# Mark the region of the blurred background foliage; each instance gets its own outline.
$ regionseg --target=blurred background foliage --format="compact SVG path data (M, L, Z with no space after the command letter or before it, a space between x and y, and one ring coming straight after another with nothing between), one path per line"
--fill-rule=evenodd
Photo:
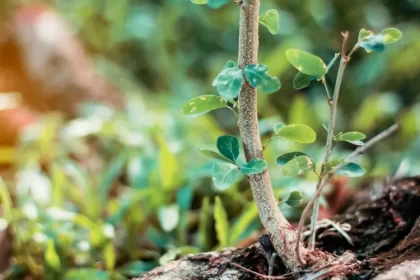
M13 245L13 256L3 275L12 279L21 279L23 274L35 279L117 279L135 276L184 254L246 244L246 240L254 240L261 228L247 183L243 179L224 193L218 192L211 182L212 161L202 157L196 148L214 148L217 137L223 134L238 135L235 116L227 108L195 119L184 118L180 112L183 104L191 98L205 94L216 94L211 82L227 60L237 59L238 9L234 4L215 11L185 0L50 0L43 2L55 8L70 24L94 62L95 69L124 94L127 106L120 111L96 102L83 105L77 117L67 118L59 113L44 113L39 120L21 133L19 144L14 147L2 147L1 160L7 171L0 182L0 193L3 217L0 222L3 233ZM404 34L403 39L379 54L368 54L358 50L346 71L339 103L338 131L360 131L371 137L397 121L401 124L400 132L371 149L360 161L369 174L361 180L374 180L394 175L401 176L418 175L420 170L420 65L418 61L420 50L420 0L391 1L331 0L274 1L264 0L260 12L274 8L280 13L280 33L274 36L262 27L260 34L260 61L268 66L271 74L281 79L283 88L276 94L259 96L260 128L264 139L269 139L273 124L278 122L307 124L318 132L317 143L310 145L302 145L279 139L274 140L266 151L276 195L280 200L294 190L302 191L306 202L314 192L314 177L290 178L282 176L275 160L280 154L298 149L321 161L326 134L322 126L328 120L328 106L321 84L314 84L302 91L293 90L292 81L296 72L285 59L286 48L298 48L314 53L328 62L341 47L341 31L351 31L350 44L356 43L359 29L364 28L379 31L390 26L399 28ZM41 2L33 0L3 0L0 4L0 14L5 19L21 6ZM288 218L297 220L300 209L280 204ZM340 144L334 155L347 154L354 147ZM335 82L334 69L327 75L330 86ZM360 179L351 181L350 188L360 184Z

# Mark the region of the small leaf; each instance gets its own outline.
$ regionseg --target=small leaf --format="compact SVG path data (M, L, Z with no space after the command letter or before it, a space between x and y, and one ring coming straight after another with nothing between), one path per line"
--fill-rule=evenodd
M60 259L56 251L54 241L50 239L48 241L47 239L45 254L45 260L48 266L54 269L55 270L59 270L61 266L60 261Z
M204 196L202 200L200 209L198 231L198 243L202 251L208 250L211 245L211 228L212 222L210 212L210 200L208 196Z
M314 80L316 80L316 78L310 76L302 73L300 72L298 72L294 78L293 83L293 87L298 90L301 89L305 88L309 86L311 81Z
M307 52L296 49L287 49L286 56L289 62L300 72L304 74L318 78L323 77L327 72L327 67L322 59Z
M275 134L277 134L280 129L286 126L285 125L284 123L278 123L274 125L273 129Z
M372 35L367 37L366 37L361 41L358 42L358 45L363 48L364 48L367 53L376 52L381 52L385 49L384 36L380 35Z
M216 196L215 201L214 211L215 229L216 227L217 238L219 242L219 247L222 248L227 246L228 245L229 235L229 223L226 211L219 196Z
M267 168L267 164L266 161L263 160L258 158L254 158L247 163L243 165L240 169L240 170L243 174L248 175L257 174L262 172Z
M291 160L285 165L284 166L282 170L282 174L286 176L296 176L305 174L310 171L314 171L315 169L315 164L312 159L307 156L299 156Z
M229 135L223 135L225 136L220 136L217 140L217 147L220 153L227 158L235 162L239 155L239 142L236 137Z
M277 11L273 9L271 9L267 11L259 17L259 22L263 25L273 34L277 34L279 30L279 15Z
M231 60L230 60L226 62L223 68L223 70L229 68L235 68L236 66L235 62Z
M184 105L182 109L182 113L189 116L194 117L202 115L216 109L220 108L227 107L227 100L224 98L219 96L213 95L204 95L197 97L189 101Z
M237 166L229 163L223 162L216 162L213 164L212 173L212 178L213 182L218 189L221 190L225 190L231 186L234 183L239 172L239 170Z
M241 90L244 81L243 77L243 73L241 69L237 67L230 68L229 61L225 66L225 67L219 75L214 80L212 85L216 87L219 94L227 99L235 99L239 94Z
M116 254L114 246L110 240L105 246L104 249L103 253L105 266L106 270L113 270L115 266L116 258Z
M364 142L360 141L362 140L366 138L366 137L363 133L357 132L347 132L345 133L337 134L336 139L336 141L345 141L355 145L361 146L364 145Z
M316 139L316 133L309 127L305 125L301 124L290 124L292 125L287 125L279 129L276 135L296 142L301 143L313 143Z
M281 86L280 80L276 77L274 77L268 74L268 70L267 66L260 64L249 64L244 69L244 73L247 80L251 86L260 90L265 93L273 93L279 90Z
M297 191L292 191L289 196L285 199L285 203L292 207L299 207L302 199L303 199L303 196L301 192Z
M231 0L208 0L208 6L211 8L216 9L221 7L228 3Z
M337 169L335 172L338 175L349 177L359 177L364 175L365 174L365 170L357 164L351 162L346 164L342 167Z
M192 3L197 4L207 4L207 0L191 0Z
M162 228L165 232L169 232L175 229L177 226L180 218L179 213L179 207L175 204L172 205L160 207L158 211L158 216L159 222Z
M291 153L286 153L282 155L277 158L277 164L283 166L293 159L299 156L308 156L304 153L300 152L289 152Z
M359 41L363 41L364 40L368 37L372 35L374 35L374 33L372 31L368 30L367 30L363 28L363 29L360 30L358 38Z
M199 149L198 149L202 154L210 158L216 159L231 163L233 163L235 162L231 160L220 154L216 152L211 150Z
M328 172L330 171L335 167L341 164L344 160L343 158L335 158L337 159L333 159L328 162L327 161L326 167L326 171L324 172Z
M384 43L386 44L390 44L394 43L398 41L402 38L402 32L399 30L395 28L385 28L381 33L384 37Z

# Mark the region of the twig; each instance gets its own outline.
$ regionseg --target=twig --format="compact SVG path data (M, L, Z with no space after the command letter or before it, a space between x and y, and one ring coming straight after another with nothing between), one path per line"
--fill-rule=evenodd
M289 276L270 276L259 273L244 267L238 264L231 262L229 262L231 265L241 269L245 271L253 274L263 278L266 279L276 279L283 280L292 279L295 277Z
M395 124L390 127L374 137L365 144L365 145L358 148L352 153L348 156L346 158L342 163L334 168L328 172L327 177L324 177L317 190L315 195L312 199L306 206L302 214L299 224L297 232L298 232L298 237L297 242L300 243L300 237L302 233L304 222L308 217L310 211L315 202L321 195L322 191L326 184L336 171L341 168L352 159L358 155L363 153L367 151L371 147L382 140L389 136L393 133L399 128L399 124ZM297 248L296 252L299 252L298 247ZM298 254L299 258L301 256Z
M326 147L326 153L321 168L321 176L317 184L316 189L319 189L325 169L332 152L334 145L333 141L336 119L337 107L340 90L342 81L344 76L344 72L346 67L349 60L346 56L346 47L349 34L346 32L342 33L343 39L341 54L341 58L334 90L334 94L332 100L329 98L328 102L330 109L330 114ZM313 251L315 244L316 228L316 224L318 216L320 201L316 200L314 205L313 212L311 220L311 235L309 243L309 249ZM324 77L323 82L329 96L328 89Z

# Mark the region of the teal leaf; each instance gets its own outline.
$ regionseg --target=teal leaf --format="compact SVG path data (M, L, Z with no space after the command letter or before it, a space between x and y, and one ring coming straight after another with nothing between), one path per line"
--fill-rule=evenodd
M385 28L380 34L384 36L384 40L383 38L385 44L390 44L394 43L398 41L402 38L402 32L399 30L395 28Z
M372 35L367 37L366 37L361 41L358 42L358 45L363 48L364 48L367 53L376 52L381 52L385 49L384 36L380 35Z
M365 170L357 164L350 162L339 168L335 171L335 174L348 177L359 177L364 175L365 174Z
M213 95L204 95L194 98L186 103L183 107L182 109L182 113L189 116L194 117L202 115L216 109L220 108L227 107L227 100L224 98L219 96Z
M207 4L208 1L206 0L191 0L192 3L197 4Z
M315 164L312 159L307 156L299 156L291 160L286 164L284 165L282 170L282 174L286 176L296 176L305 174L310 171L314 171L315 169Z
M191 206L193 196L193 192L191 187L187 185L177 191L176 196L177 205L178 205L181 210L189 210Z
M211 8L215 9L219 8L223 6L229 2L231 1L229 0L208 0L208 6Z
M316 133L309 127L305 125L301 124L290 124L292 125L287 125L283 127L278 130L276 135L296 142L301 143L313 143L316 139Z
M236 137L229 135L223 135L225 136L220 136L217 140L217 147L220 153L227 158L235 162L239 155L239 142Z
M180 217L179 213L179 209L178 205L174 204L173 205L163 206L159 208L158 213L158 219L160 224L162 228L165 232L169 232L175 229L177 226L179 222Z
M273 129L275 134L277 134L280 129L286 126L285 125L284 123L278 123L274 125Z
M212 85L216 87L219 94L227 99L235 99L239 94L241 90L244 81L243 74L242 70L237 67L230 67L230 61L225 66L225 67L219 75L214 80Z
M298 90L305 88L309 86L311 81L314 80L316 80L316 78L310 76L302 73L300 72L298 72L294 78L293 81L293 87Z
M358 146L364 145L364 144L361 140L365 139L366 137L367 136L362 133L353 131L352 132L340 133L335 137L335 140L338 141L345 141Z
M327 72L327 67L322 59L307 52L296 49L288 49L286 52L286 56L289 62L300 72L309 76L319 78L323 77Z
M247 163L243 165L240 169L241 172L246 175L250 175L257 174L263 172L267 167L267 162L259 158L254 158Z
M276 10L272 9L271 9L267 11L259 17L259 22L267 28L271 34L277 34L279 30L279 14Z
M278 165L283 166L293 159L299 156L308 156L304 153L300 152L289 152L291 153L286 153L282 155L277 158L277 164L280 164Z
M274 77L268 74L268 70L267 66L260 64L249 64L244 69L244 73L247 80L252 87L257 88L263 92L268 93L273 93L279 90L281 86L280 80L276 77Z
M235 181L239 172L239 168L235 165L229 163L216 161L213 165L212 172L212 178L213 182L218 189L221 190L225 190L231 186Z
M220 154L216 152L211 150L199 149L198 149L202 154L210 158L216 159L227 162L232 163L234 163L235 162L231 160Z
M289 196L285 199L285 203L292 207L299 207L303 198L303 196L301 192L297 191L292 191Z
M236 66L235 62L231 60L227 61L224 65L223 70L229 68L235 68Z

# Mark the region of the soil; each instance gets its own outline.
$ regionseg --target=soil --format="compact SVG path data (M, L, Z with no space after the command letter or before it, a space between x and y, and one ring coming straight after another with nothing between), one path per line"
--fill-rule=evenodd
M322 271L307 270L294 274L288 274L279 258L275 258L275 264L272 275L280 275L284 277L271 277L271 279L356 279L362 280L373 279L383 280L400 279L420 279L420 177L398 179L384 188L380 195L366 202L357 202L342 214L330 219L341 224L349 224L352 228L347 232L352 241L353 245L340 234L331 227L322 229L317 232L317 248L340 256L347 251L353 252L358 260L356 265L344 267L331 265L328 270L337 272L323 275ZM268 264L265 252L259 242L244 249L231 248L218 252L211 252L188 256L152 271L144 275L140 279L259 279L270 279L260 275L268 275ZM267 244L263 243L264 247L267 251Z

